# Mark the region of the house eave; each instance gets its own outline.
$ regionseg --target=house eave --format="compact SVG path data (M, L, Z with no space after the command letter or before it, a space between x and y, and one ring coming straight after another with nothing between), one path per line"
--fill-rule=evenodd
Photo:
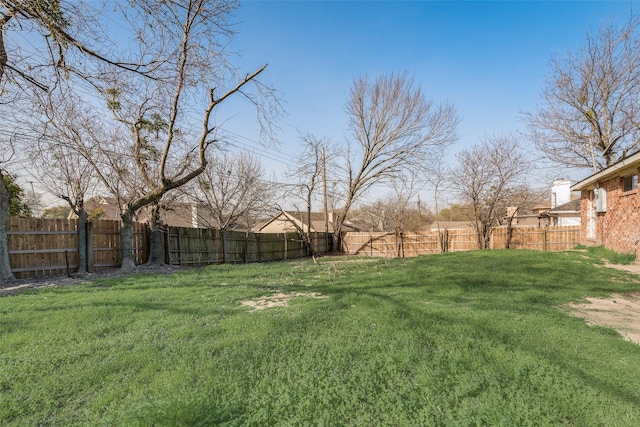
M571 191L580 191L584 189L589 189L597 186L598 183L614 177L619 174L625 169L632 167L636 163L640 164L640 152L638 152L620 161L605 169L594 174L575 184L571 187Z
M572 211L550 211L549 214L551 216L557 216L562 214L566 214L579 215L580 213L580 211L576 211L570 210Z

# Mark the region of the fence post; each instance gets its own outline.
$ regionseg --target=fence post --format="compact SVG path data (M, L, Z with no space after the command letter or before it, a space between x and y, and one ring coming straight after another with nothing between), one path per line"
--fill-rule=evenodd
M181 235L180 228L178 227L176 228L177 232L177 249L178 255L177 259L178 265L181 265L182 261L182 256L181 239Z
M92 273L96 272L95 271L94 242L93 227L93 222L87 220L86 225L86 246L87 268L87 272Z
M325 237L325 249L327 250L324 252L328 254L330 250L330 237L329 233L326 232L324 233Z
M547 231L546 227L543 231L543 252L546 252L547 250Z
M284 232L284 260L287 260L288 252L287 238L287 234L288 233Z
M247 263L248 255L248 248L249 244L248 231L246 231L245 234L245 238L243 256L243 262L246 263Z
M254 237L256 242L256 250L257 252L256 257L258 262L262 261L262 249L261 247L259 233L254 233Z
M163 235L163 240L164 238L163 245L165 263L169 265L171 265L172 260L171 262L170 240L170 227L167 225L165 225Z
M371 258L373 255L373 238L371 234L369 234L369 239L370 253Z
M222 253L222 262L225 263L227 262L227 250L226 246L227 244L224 230L220 230L220 238Z

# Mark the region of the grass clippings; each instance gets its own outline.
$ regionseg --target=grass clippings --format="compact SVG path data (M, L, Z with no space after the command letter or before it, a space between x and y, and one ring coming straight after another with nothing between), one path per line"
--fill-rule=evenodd
M241 304L252 308L251 312L268 308L288 306L289 301L293 298L299 297L322 298L328 298L326 297L314 292L295 292L291 293L276 293L276 294L259 298L241 301Z

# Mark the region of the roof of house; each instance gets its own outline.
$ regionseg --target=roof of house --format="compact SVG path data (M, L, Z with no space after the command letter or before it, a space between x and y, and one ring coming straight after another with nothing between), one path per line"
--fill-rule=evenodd
M577 198L561 205L557 206L549 211L549 215L556 215L560 213L580 213L581 199Z
M296 224L302 225L306 228L308 220L308 212L290 211L283 211L262 224L256 225L256 230L261 230L269 224L285 215L289 221L295 221ZM318 232L323 232L325 229L325 212L311 212L311 231ZM353 231L358 229L350 222L346 220L343 225L348 229L345 231ZM333 227L332 214L328 214L328 229L329 233L333 233Z
M86 212L91 216L95 216L104 220L120 220L120 209L116 198L108 197L99 197L101 198L88 200L84 205ZM76 214L71 211L68 217L69 219L76 218Z
M571 187L571 191L578 191L595 187L597 183L607 180L616 176L624 175L627 173L631 173L636 170L638 165L640 165L640 151L639 151L594 174L575 184Z
M551 206L547 204L543 205L540 205L532 207L532 209L531 209L534 214L544 213L551 209Z
M175 203L160 210L160 220L165 224L175 227L182 227L189 228L197 226L202 227L208 227L213 226L212 213L205 205L196 205L192 203ZM85 209L89 215L101 220L120 220L120 209L117 199L112 197L99 197L101 198L89 200L85 204ZM133 220L147 223L148 219L141 209ZM71 211L69 218L75 218L75 214ZM195 212L192 208L196 206Z
M448 230L461 230L474 229L474 223L471 221L434 221L429 228L432 230L439 230L437 229L443 230L447 229Z

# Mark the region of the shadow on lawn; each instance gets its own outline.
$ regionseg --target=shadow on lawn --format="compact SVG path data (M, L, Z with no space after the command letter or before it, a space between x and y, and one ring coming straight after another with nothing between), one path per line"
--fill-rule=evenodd
M412 331L413 338L429 351L421 355L425 364L437 363L444 364L443 373L475 368L478 360L491 360L492 355L487 353L487 349L507 347L507 352L531 357L535 362L531 375L537 375L548 367L552 368L547 381L558 388L543 391L540 401L551 413L579 423L581 419L577 409L570 406L578 398L570 395L575 385L595 391L586 396L601 396L633 406L640 404L640 396L635 386L639 380L620 370L620 366L608 361L615 359L617 337L589 332L587 327L576 330L576 337L583 333L590 335L588 339L601 341L602 357L596 357L596 367L580 360L580 348L551 342L555 336L547 336L544 326L536 322L538 311L546 310L550 317L561 319L563 315L544 303L525 320L514 322L514 311L502 306L472 307L476 304L460 305L441 299L436 306L419 299L407 300L405 295L396 296L381 292L389 289L387 285L358 292L356 307L352 307L353 293L345 289L333 291L333 300L303 305L295 316L271 318L264 313L264 320L271 323L273 331L295 331L304 334L328 322L348 317L350 309L357 309L362 305L378 305L377 311L387 313L398 329ZM219 400L193 396L190 400L178 397L163 404L142 408L132 416L143 425L206 425L228 422L232 424L250 422L250 409L247 400L235 400L227 406ZM528 366L509 365L510 372L501 371L502 365L484 367L485 372L493 372L500 383L482 383L477 387L504 387L513 389L527 372ZM454 405L448 409L455 412L455 405L464 405L465 396L457 396L453 390L440 390L444 394L440 403ZM552 396L555 392L569 394L568 402L554 402ZM335 304L334 308L319 313L318 309L323 304ZM361 328L367 333L372 333L366 324L354 324L352 328ZM640 357L628 357L627 364L640 364ZM473 348L474 340L483 340L481 348ZM459 378L453 377L442 383L454 384ZM553 372L563 372L562 378L552 378ZM606 376L599 374L607 369L612 372ZM566 322L578 322L567 316ZM369 354L363 353L358 357L367 358ZM508 328L504 327L511 319L512 323ZM620 339L620 345L630 345ZM534 388L523 393L534 393ZM415 284L403 287L415 288ZM472 401L477 396L468 396Z
M125 416L123 422L129 425L136 426L189 426L220 425L228 422L241 423L246 420L246 409L236 405L226 407L218 405L211 399L200 397L188 400L183 397L161 404L150 404L131 412Z
M243 286L242 291L227 298L229 306L224 308L218 300L215 304L191 304L183 294L178 302L165 295L158 301L128 299L127 293L99 295L101 286L106 290L168 291L175 287L207 290L227 280L228 267L216 276L216 269L178 272L172 281L158 286L153 277L128 278L123 280L94 283L98 298L76 304L42 306L30 309L42 312L104 308L108 312L122 315L155 312L195 318L214 316L227 319L233 316L258 316L250 320L266 326L234 350L240 354L269 343L270 335L303 334L325 332L330 325L349 325L354 329L361 328L365 336L375 336L380 330L372 330L369 323L358 324L359 320L378 317L387 323L386 335L393 328L404 332L424 348L420 363L443 363L447 369L455 363L453 353L459 349L466 364L460 369L472 369L478 360L491 360L490 348L507 348L505 354L531 355L540 371L549 366L556 372L567 373L569 379L557 378L563 392L570 392L572 384L581 384L599 394L636 406L640 405L640 396L636 386L640 381L635 370L624 372L624 366L640 366L640 355L625 351L625 363L618 363L620 348L632 345L616 337L599 333L558 310L558 305L590 295L639 289L638 279L624 272L611 271L583 263L571 264L576 258L571 255L559 262L558 257L531 253L529 257L506 253L497 258L481 254L446 254L437 258L422 257L410 260L375 261L353 269L338 270L320 263L316 266L309 265L308 277L333 273L331 284L314 281L311 287L304 283L282 286L284 292L318 292L331 298L298 304L292 310L276 308L249 314L237 304L250 294L265 294L271 291L260 284L240 285L252 275L243 277L229 287L229 292ZM251 423L247 398L225 399L213 396L183 396L176 394L164 402L143 406L126 415L126 424L153 425L212 425L224 423L241 424ZM486 368L495 371L496 377L512 386L517 385L518 375L530 375L516 365L509 364L510 372L499 372L500 364ZM580 346L583 340L599 341L598 354L586 359ZM576 326L569 336L561 336L552 329L554 322L561 323L563 333ZM444 396L442 403L462 404L454 401L455 396ZM354 346L354 355L364 358L369 356ZM285 310L289 315L273 315L269 310ZM17 329L20 325L2 323L2 328ZM362 309L361 318L351 312ZM477 258L482 258L482 269L478 268ZM576 343L556 342L568 338ZM277 277L285 277L283 271L276 271ZM355 345L344 336L345 345ZM474 338L483 343L474 348ZM384 335L387 344L394 336ZM602 281L603 275L616 280Z
M289 330L301 334L317 332L333 322L347 324L360 318L351 316L350 310L367 309L367 315L383 314L396 328L406 331L428 351L421 356L426 359L439 357L438 363L453 364L456 348L461 350L467 366L459 369L472 369L479 360L490 360L493 355L485 353L491 348L506 348L505 355L510 352L533 362L536 374L550 367L552 372L561 372L563 377L547 379L561 392L570 394L576 383L595 391L587 396L601 395L634 406L640 405L640 396L634 384L640 381L636 374L622 371L621 365L615 363L617 347L630 345L619 338L591 330L585 325L561 313L557 305L592 294L638 289L638 281L624 273L603 270L598 267L582 265L578 268L567 268L561 264L545 265L545 259L534 256L532 261L507 257L504 264L490 258L481 271L461 263L459 257L439 262L433 269L428 259L397 262L380 262L379 269L395 270L396 276L390 283L388 276L381 278L375 264L344 279L337 273L333 284L295 285L286 287L285 291L315 291L332 298L298 305L292 316L272 316L268 311L251 314L268 323L267 334L286 334ZM213 399L198 397L187 399L178 397L164 404L142 408L132 416L143 425L242 423L250 421L246 400L235 400L233 406L226 407ZM508 366L511 372L500 372L500 365L486 367L507 386L514 387L522 380L519 376L533 375L515 362ZM544 329L554 322L569 322L582 326L575 329L576 345L557 344L558 335ZM555 403L548 395L541 398L551 412L579 421L580 415L568 403ZM598 353L586 361L583 357L579 342L586 339L599 341ZM133 304L139 309L175 311L192 315L196 312L162 304ZM442 402L460 405L459 396L445 396ZM368 324L353 323L352 328L360 328L367 334L372 334ZM621 281L602 285L602 273ZM628 364L640 365L640 357L626 356ZM473 340L482 341L481 348L473 348ZM544 392L550 396L557 390L551 389ZM563 331L570 330L565 323Z

